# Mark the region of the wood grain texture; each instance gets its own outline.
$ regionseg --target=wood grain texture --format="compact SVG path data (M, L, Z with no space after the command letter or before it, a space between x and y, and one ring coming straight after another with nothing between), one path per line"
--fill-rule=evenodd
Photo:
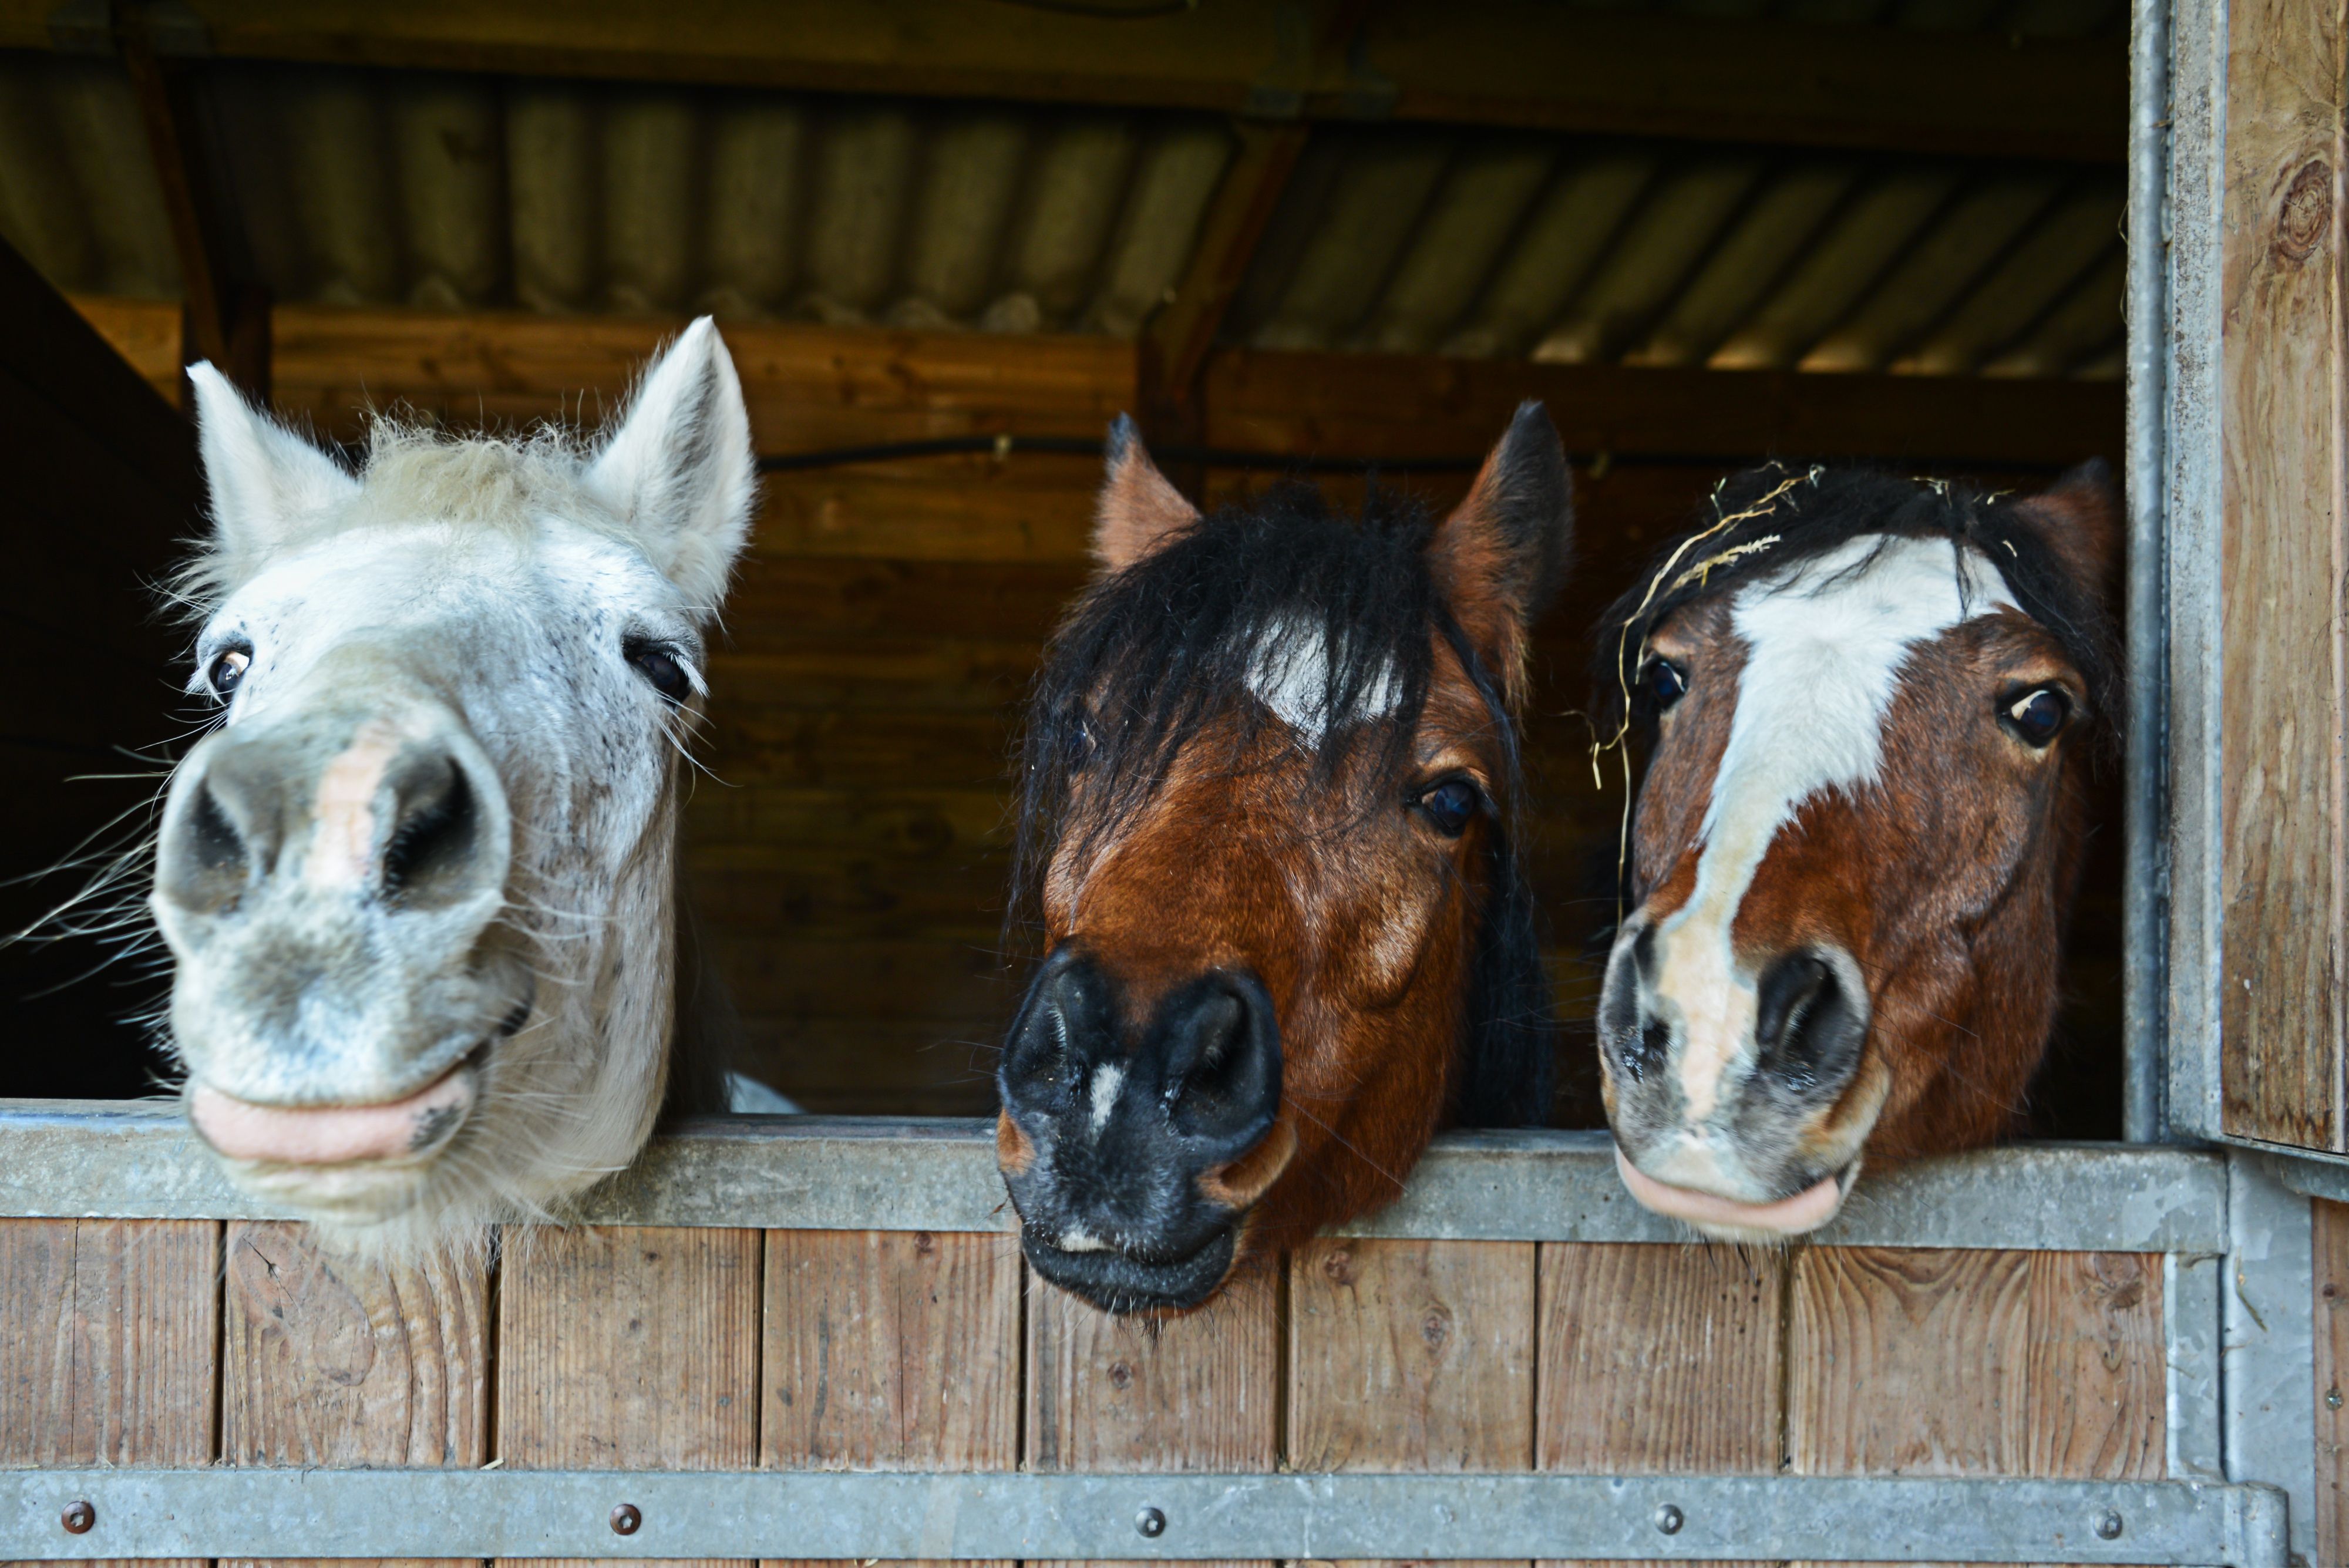
M1027 1314L1026 1465L1036 1471L1269 1471L1278 1461L1279 1446L1279 1277L1277 1267L1259 1267L1235 1280L1207 1308L1169 1319L1121 1318L1099 1312L1031 1277Z
M2223 240L2221 618L2226 653L2222 703L2222 1116L2230 1133L2322 1149L2344 1147L2342 933L2349 920L2344 856L2344 546L2342 244L2346 17L2330 0L2249 0L2230 9Z
M1540 1249L1537 1458L1538 1469L1588 1474L1773 1473L1779 1468L1780 1389L1785 1255L1716 1245L1583 1244L1544 1244ZM1539 1568L1609 1568L1547 1561Z
M2316 1542L2315 1562L2329 1564L2349 1561L2349 1206L2315 1199L2313 1203L2313 1300Z
M1537 1248L1529 1243L1353 1239L1315 1241L1291 1256L1287 1461L1294 1469L1423 1472L1522 1471L1533 1468Z
M2027 1473L2035 1476L2084 1479L2152 1480L2166 1475L2167 1421L2162 1265L2159 1254L2042 1252L2031 1255Z
M0 1467L202 1466L215 1458L215 1361L219 1324L219 1226L214 1222L0 1220ZM36 1542L10 1542L16 1551L37 1550Z
M231 1465L475 1467L486 1461L489 1391L487 1260L437 1258L420 1266L386 1267L323 1255L302 1226L235 1222L227 1227L222 1339L222 1455ZM407 1560L391 1560L381 1568L410 1568Z
M762 1362L761 1466L790 1469L997 1470L1017 1469L1020 1379L1019 1293L1022 1270L1015 1241L997 1234L778 1231L768 1232Z
M498 1459L513 1468L741 1469L758 1463L758 1367L761 1233L756 1231L586 1227L534 1230L509 1241L499 1287L496 1447Z

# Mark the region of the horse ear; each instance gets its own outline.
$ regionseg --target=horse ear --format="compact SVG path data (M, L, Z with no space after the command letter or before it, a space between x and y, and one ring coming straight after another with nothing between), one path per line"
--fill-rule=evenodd
M240 577L299 529L302 524L356 493L359 484L335 459L248 403L240 391L207 360L188 368L196 410L200 452L211 496L211 511L222 554L245 565L232 575Z
M1568 558L1572 532L1572 482L1560 439L1540 401L1522 402L1507 431L1486 458L1467 496L1442 524L1430 545L1432 566L1453 614L1513 706L1525 699L1526 633L1559 585Z
M1104 575L1117 573L1154 554L1199 520L1200 513L1155 467L1144 448L1138 427L1130 416L1121 414L1112 425L1107 445L1106 475L1098 501L1092 550Z
M2094 458L2064 474L2050 489L2017 504L2015 507L2054 554L2081 590L2099 602L2108 603L2120 560L2122 498L2106 462Z
M737 373L710 317L698 318L647 370L627 411L593 461L587 476L592 486L634 531L650 560L705 618L715 613L735 558L745 542L758 494L757 467L748 416Z

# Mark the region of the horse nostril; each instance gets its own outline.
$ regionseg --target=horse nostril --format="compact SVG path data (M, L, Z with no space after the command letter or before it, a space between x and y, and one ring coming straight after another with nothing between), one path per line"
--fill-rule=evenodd
M999 1089L1007 1108L1042 1112L1066 1108L1087 1073L1091 1054L1087 1046L1099 1035L1108 1039L1107 1021L1094 1001L1091 968L1066 948L1045 963L1014 1026L999 1065Z
M1663 1064L1669 1058L1671 1043L1670 1026L1661 1020L1651 1019L1636 1033L1624 1038L1619 1053L1624 1071L1635 1082L1643 1081L1648 1072Z
M397 823L382 857L381 879L386 898L401 905L426 906L470 895L476 890L475 858L480 815L473 789L463 768L447 754L435 753L415 759L393 785Z
M245 889L250 875L250 851L245 837L215 794L210 779L195 787L177 819L167 826L159 865L160 888L176 903L193 911L214 912L233 905Z
M1863 1032L1859 1012L1834 967L1815 954L1798 951L1780 957L1764 974L1759 988L1756 1030L1757 1068L1798 1095L1806 1095L1825 1085L1839 1085L1857 1064L1858 1042Z
M1206 1146L1215 1158L1234 1158L1264 1136L1279 1108L1281 1065L1278 1027L1269 999L1252 977L1216 976L1199 987L1177 995L1161 1013L1159 1030L1164 1047L1170 1120L1177 1132Z

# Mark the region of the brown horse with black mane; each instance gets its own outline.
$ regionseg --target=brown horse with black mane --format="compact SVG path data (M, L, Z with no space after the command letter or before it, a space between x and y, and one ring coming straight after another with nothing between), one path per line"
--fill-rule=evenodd
M1703 524L1679 541L1601 623L1599 682L1654 739L1632 832L1630 914L1613 940L1598 1023L1604 1088L1623 1180L1642 1204L1720 1237L1768 1241L1815 1229L1838 1211L1868 1155L1896 1159L1982 1146L2012 1130L2054 1026L2064 921L2084 853L2086 771L2117 704L2106 586L2116 562L2117 501L2102 465L2086 466L2042 494L2019 501L1868 472L1763 469L1726 481Z
M1538 405L1527 404L1444 523L1376 493L1359 524L1330 514L1311 488L1284 485L1257 505L1204 518L1153 468L1128 421L1114 431L1094 542L1101 570L1059 631L1036 689L1025 747L1017 917L1040 923L1046 953L1001 1057L999 1152L1030 1261L1042 1277L1110 1311L1190 1308L1216 1294L1237 1266L1391 1199L1447 1113L1474 1125L1539 1122L1547 1107L1551 1070L1546 988L1511 833L1519 788L1514 711L1524 701L1526 628L1560 577L1568 543L1571 483L1557 434Z

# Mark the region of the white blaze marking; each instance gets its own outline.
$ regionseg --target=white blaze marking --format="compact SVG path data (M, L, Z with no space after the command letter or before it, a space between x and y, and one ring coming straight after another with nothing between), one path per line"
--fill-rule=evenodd
M1109 1251L1107 1243L1081 1229L1071 1229L1062 1233L1057 1243L1059 1250L1067 1252L1087 1252Z
M325 888L363 882L370 864L376 827L374 800L388 764L398 753L402 735L393 724L372 719L359 728L351 745L329 761L322 772L314 806L316 829L304 869L304 880L312 886Z
M1862 535L1798 568L1794 576L1746 586L1732 600L1732 625L1748 649L1735 711L1701 831L1703 848L1692 897L1658 929L1658 990L1680 1004L1684 1034L1678 1069L1691 1126L1709 1118L1732 1069L1752 1055L1758 997L1753 980L1739 976L1731 943L1733 922L1773 840L1806 801L1828 789L1853 790L1874 781L1881 763L1881 732L1909 649L1977 614L2013 603L2001 576L1980 555L1948 541Z
M1249 691L1308 744L1319 747L1333 722L1327 709L1331 661L1325 628L1300 617L1283 616L1268 628L1252 653L1246 679ZM1371 722L1392 714L1402 700L1401 681L1392 667L1385 667L1362 689L1350 712L1340 717L1347 722Z
M1114 1064L1106 1064L1097 1068L1090 1085L1090 1125L1092 1135L1097 1138L1106 1127L1113 1109L1123 1083L1123 1068Z

